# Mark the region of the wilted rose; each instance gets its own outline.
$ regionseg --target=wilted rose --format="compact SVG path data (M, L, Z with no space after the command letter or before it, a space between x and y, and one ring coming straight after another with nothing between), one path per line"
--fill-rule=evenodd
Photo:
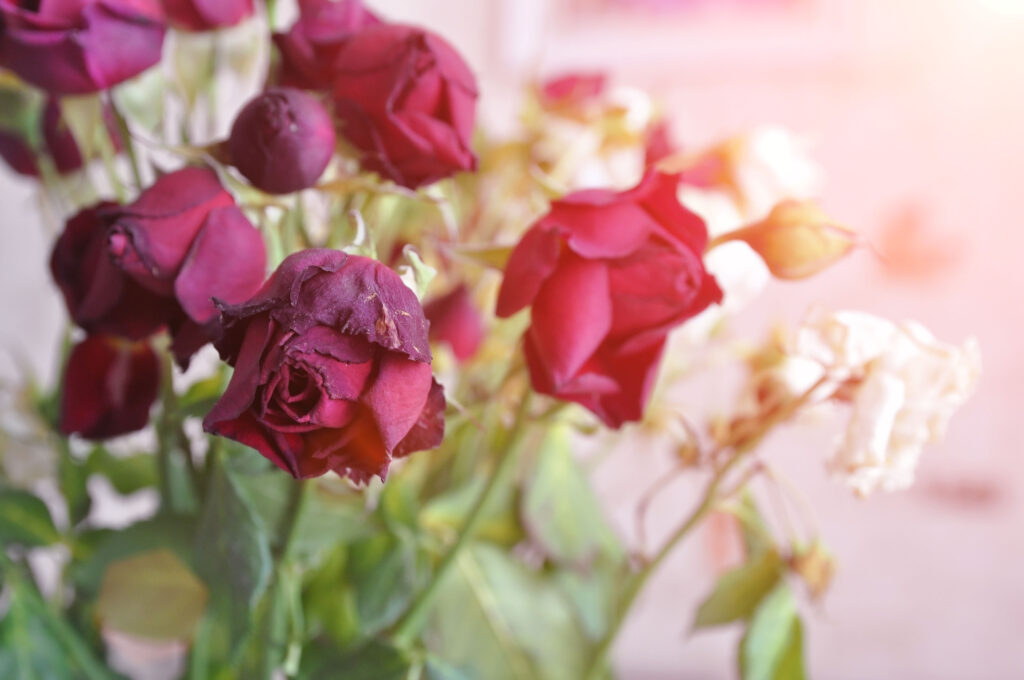
M256 187L268 193L286 194L313 186L329 163L335 148L335 135L331 118L318 99L311 95L292 88L273 88L258 95L244 107L235 119L228 142L228 150L232 164Z
M474 125L477 93L475 78L458 53L440 37L426 30L402 25L386 24L363 29L343 42L334 61L331 76L331 93L342 136L361 153L361 165L401 185L412 188L431 183L460 171L476 169L476 158L469 146Z
M107 89L142 72L160 61L165 30L162 8L156 0L0 0L0 65L13 71L23 80L53 94L85 94Z
M811 319L799 329L791 353L794 357L816 363L827 379L827 394L837 400L852 404L851 418L838 450L829 463L830 470L845 480L860 496L879 489L892 490L908 487L913 482L916 465L924 445L940 440L952 415L973 392L980 374L981 360L976 340L970 339L960 347L940 342L920 324L909 322L898 324L861 312L841 311Z
M326 249L313 249L290 255L256 295L241 305L221 305L225 336L216 343L223 359L236 368L226 392L204 420L205 429L249 445L296 478L319 476L331 470L362 483L374 475L384 478L392 459L439 445L443 436L445 399L441 388L432 378L426 321L416 296L394 272L375 260Z
M432 341L446 343L450 346L455 357L460 361L468 360L475 354L484 338L484 327L480 311L474 304L465 284L460 284L449 292L424 304L424 312L430 324L429 336Z
M236 25L254 13L253 0L161 0L169 23L176 28L188 31L207 31L230 27Z
M168 322L174 339L172 349L179 363L185 365L196 350L219 333L213 297L229 302L238 302L246 299L259 288L265 277L266 253L261 235L234 203L233 199L221 185L215 172L207 168L189 167L161 177L132 203L112 210L108 247L116 265L144 288L175 303L180 310L178 317Z
M148 342L131 342L105 335L91 335L71 349L62 385L59 429L64 435L77 434L88 439L104 439L139 430L147 424L151 407L157 395L160 376L158 359Z
M553 203L550 212L533 225L511 254L498 298L497 315L507 317L531 304L531 324L525 336L525 352L534 388L539 392L584 405L612 427L641 418L669 330L721 299L720 288L701 262L708 235L702 221L677 202L675 178L651 172L637 187L625 192L594 190L579 192Z
M343 42L356 31L382 23L378 17L364 8L361 0L299 0L300 17L287 33L274 34L273 39L281 57L277 78L279 84L303 89L329 91L332 77L332 69Z
M178 315L177 306L172 299L160 295L142 286L115 265L108 252L108 230L115 218L117 205L108 201L82 210L68 220L54 247L50 261L51 273L63 296L71 319L88 333L103 333L133 340L143 339L157 332Z

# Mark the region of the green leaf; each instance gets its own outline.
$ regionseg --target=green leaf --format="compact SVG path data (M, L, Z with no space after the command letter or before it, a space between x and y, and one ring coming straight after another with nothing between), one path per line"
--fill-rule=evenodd
M406 653L383 642L371 640L355 648L344 652L325 650L318 653L304 655L303 662L299 677L305 679L314 680L330 677L343 677L347 680L407 680L413 667L413 662Z
M599 553L622 554L621 545L605 519L603 510L584 473L572 457L569 427L557 424L548 430L539 448L534 469L529 475L521 508L523 523L529 536L556 562L579 567L587 566Z
M91 452L86 463L88 473L101 475L107 478L118 493L127 495L142 489L152 487L157 484L157 474L155 458L152 454L136 454L128 456L113 456L104 446L95 446Z
M0 677L22 680L60 680L73 678L70 660L32 605L31 594L27 591L28 585L20 584L9 589L10 601L3 617L0 621Z
M227 370L219 370L209 377L192 384L178 402L178 410L181 415L198 417L202 418L206 415L222 394L226 386L226 381L228 374Z
M412 540L384 533L353 543L349 548L345 571L345 582L351 585L362 634L373 634L394 623L411 601L413 595L425 579L426 571L425 557Z
M304 511L297 520L292 539L292 552L297 556L316 557L338 545L350 543L374 533L374 525L362 494L344 488L332 489L321 483L312 482ZM272 546L277 545L280 538L274 534L280 525L287 507L289 495L295 481L282 471L275 469L249 474L237 472L232 468L231 475L240 494L255 512Z
M60 541L61 536L55 526L48 509L44 502L31 493L21 490L0 488L0 543L14 543L34 547L51 545Z
M778 553L770 548L744 565L726 572L721 576L712 593L699 607L694 625L695 629L724 624L749 617L767 593L771 591L782 577L784 565Z
M194 545L198 572L217 595L226 596L230 604L231 631L234 644L240 641L250 623L251 613L269 582L272 564L267 533L253 509L240 492L231 475L223 468L218 468L210 486L196 532Z
M554 579L571 604L580 626L589 639L596 641L603 635L615 614L620 590L628 573L628 568L624 560L614 562L604 559L593 562L587 570L561 570L555 573Z
M431 283L437 274L437 269L424 263L416 249L410 245L403 246L402 254L407 263L399 266L397 271L405 284L416 293L418 298L423 299Z
M191 638L196 625L205 610L208 594L206 587L173 551L163 548L114 562L107 568L97 605L97 614L103 626L132 635L161 640L177 640Z
M65 501L71 526L75 526L88 516L91 506L91 498L88 492L87 483L89 472L88 467L74 458L67 446L66 442L62 442L58 464L58 483L61 494Z
M729 510L739 521L746 554L749 558L757 555L764 551L774 547L772 534L751 493L748 491L742 494L738 503Z
M420 514L419 521L424 528L442 534L454 536L464 524L477 499L482 492L487 480L483 477L478 476L434 498L425 505ZM503 485L492 497L486 507L482 509L483 518L475 537L509 547L521 541L525 533L517 512L515 488L510 485Z
M98 530L81 534L75 548L90 550L83 559L72 563L71 572L74 582L86 593L98 593L108 566L112 563L134 555L167 547L187 564L192 565L192 544L196 523L189 517L166 514L130 526L118 531Z
M459 556L456 568L442 584L435 607L429 644L433 652L472 678L485 678L489 680L532 679L558 680L583 677L587 645L569 604L556 584L541 574L532 572L507 552L488 544L479 543L466 548Z
M747 630L740 643L740 669L742 680L805 680L802 647L802 625L789 590L783 582L765 597L754 613Z

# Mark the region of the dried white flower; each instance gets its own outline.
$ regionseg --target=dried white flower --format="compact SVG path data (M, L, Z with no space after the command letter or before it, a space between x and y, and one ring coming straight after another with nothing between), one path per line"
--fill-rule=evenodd
M925 328L914 322L895 323L860 312L842 311L820 317L802 326L797 334L793 355L821 363L829 380L831 396L852 403L851 419L837 451L829 462L830 470L844 479L858 494L866 495L878 489L894 490L908 487L913 481L917 462L924 445L938 441L944 433L948 420L972 393L980 372L980 352L973 337L959 347L940 342Z

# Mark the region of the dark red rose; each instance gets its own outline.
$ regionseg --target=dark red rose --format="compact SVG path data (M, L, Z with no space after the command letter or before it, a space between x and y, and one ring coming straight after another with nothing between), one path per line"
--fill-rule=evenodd
M575 108L597 99L605 92L607 79L604 73L574 73L550 79L541 84L540 91L541 103L547 108L561 108L568 107Z
M64 123L58 98L50 97L47 101L39 121L39 126L45 151L51 158L58 173L65 174L79 170L85 164L80 150L68 126ZM39 172L36 155L23 134L16 131L0 131L0 154L11 168L20 174L28 176L39 177ZM104 113L105 121L112 145L115 151L120 151L122 147L112 110L105 105Z
M334 151L335 139L332 119L318 99L311 95L292 88L272 88L256 97L245 106L235 119L228 142L228 150L232 163L256 187L268 193L279 194L291 193L314 185L329 163Z
M476 169L476 158L470 148L475 116L477 92L474 76L457 52L445 41L432 33L415 27L387 24L364 29L342 43L332 69L331 92L342 136L361 153L361 165L403 186L414 188L449 176L458 171Z
M157 357L148 342L131 342L104 335L91 335L72 349L66 367L62 390L59 429L64 435L77 434L88 439L104 439L139 430L147 424L150 410L158 391L160 370Z
M224 335L216 344L222 358L235 368L229 387L204 420L205 430L249 445L296 478L319 476L331 470L362 483L374 475L385 478L391 459L438 446L443 437L445 401L441 387L432 379L426 322L419 301L394 272L375 260L326 249L313 249L290 255L255 296L241 305L221 305Z
M465 285L460 284L448 293L425 304L423 309L430 324L429 336L432 341L448 343L456 358L461 361L468 360L475 354L484 338L484 327L481 314L474 304Z
M62 293L71 319L89 333L103 333L133 340L143 339L157 332L179 313L175 302L143 287L114 264L108 252L108 230L115 216L116 204L107 202L84 209L68 220L52 252L50 263L52 275Z
M53 94L85 94L107 89L142 72L160 61L165 30L162 11L157 0L0 0L0 65L13 71L25 81Z
M702 219L681 206L676 197L677 178L650 172L636 188L623 192L604 190L579 191L553 203L550 212L533 225L510 256L498 300L497 314L505 318L532 304L530 326L524 338L526 356L534 388L539 392L584 405L612 428L642 417L668 331L721 299L722 292L701 261L708 237Z
M161 0L168 23L181 30L198 32L208 31L235 26L254 13L253 0Z
M29 177L39 177L39 170L35 153L21 134L14 131L0 129L0 156L9 167L16 173Z
M282 85L312 90L329 91L333 64L344 41L354 33L364 28L382 23L378 17L364 8L360 0L299 0L300 17L287 33L274 34L273 39L281 57L276 81Z
M143 287L179 306L181 314L169 323L173 338L172 348L179 363L184 365L196 350L219 333L214 297L229 302L241 302L254 293L264 280L266 264L265 246L259 232L235 205L232 197L221 185L215 172L207 168L189 167L161 177L132 203L114 210L109 230L108 249L116 265Z

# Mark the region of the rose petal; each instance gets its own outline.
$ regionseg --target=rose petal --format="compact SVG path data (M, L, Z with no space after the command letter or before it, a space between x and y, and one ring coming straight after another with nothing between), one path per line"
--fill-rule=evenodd
M360 400L369 407L386 450L391 452L417 422L427 401L432 382L431 368L429 364L415 361L396 353L385 353L379 361L377 373L371 385Z

